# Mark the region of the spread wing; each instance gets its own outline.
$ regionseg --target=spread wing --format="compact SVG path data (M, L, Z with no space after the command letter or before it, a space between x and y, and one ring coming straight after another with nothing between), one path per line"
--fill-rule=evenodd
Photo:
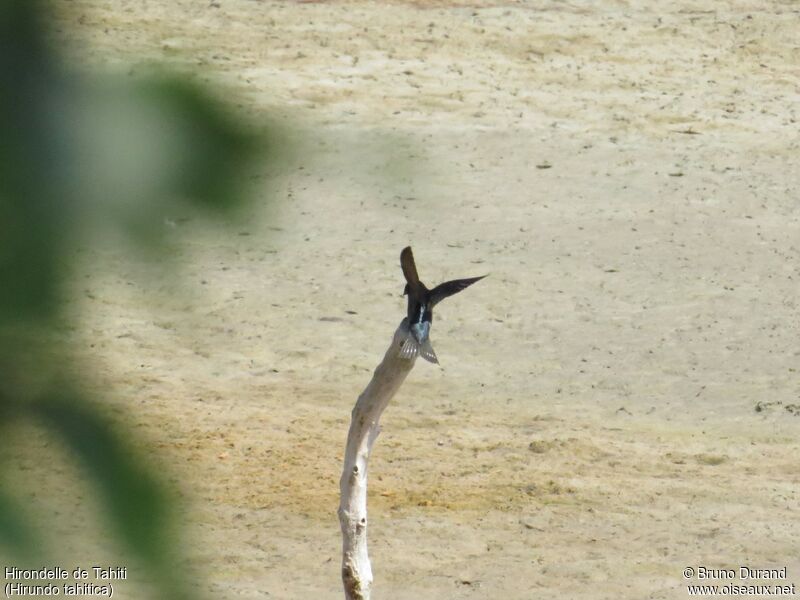
M401 255L401 266L406 280L411 290L416 291L419 287L420 284L411 247L409 246L402 250Z
M431 308L446 298L455 294L487 276L486 275L478 277L454 280L443 283L435 287L430 293L430 302Z

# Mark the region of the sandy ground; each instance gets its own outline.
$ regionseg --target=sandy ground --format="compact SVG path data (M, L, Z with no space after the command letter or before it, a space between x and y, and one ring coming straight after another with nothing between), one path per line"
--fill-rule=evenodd
M185 497L188 547L198 585L215 598L339 598L338 478L349 412L405 311L398 251L412 243L424 282L489 273L490 277L438 308L432 336L443 368L419 362L387 412L370 469L370 539L377 599L687 598L684 567L788 567L787 583L800 583L800 407L798 306L800 243L797 113L800 85L797 8L793 2L338 2L75 0L58 4L59 43L82 68L132 69L158 59L219 82L251 118L288 120L296 125L294 158L271 194L260 194L249 218L236 230L216 231L194 221L177 221L175 263L180 283L167 271L143 272L124 249L89 251L76 305L82 327L75 332L112 407L131 420ZM78 543L90 525L74 519L58 525L88 561L113 551L97 542ZM139 583L131 580L120 597L141 597Z

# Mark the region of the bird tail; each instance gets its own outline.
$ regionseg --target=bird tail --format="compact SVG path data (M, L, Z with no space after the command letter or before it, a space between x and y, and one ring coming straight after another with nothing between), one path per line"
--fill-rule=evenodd
M404 359L410 360L419 356L432 363L439 364L438 359L428 337L421 343L409 332L400 349L399 356Z

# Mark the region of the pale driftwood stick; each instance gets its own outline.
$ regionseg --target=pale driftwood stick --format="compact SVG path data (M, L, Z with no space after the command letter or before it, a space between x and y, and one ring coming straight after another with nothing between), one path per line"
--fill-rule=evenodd
M382 413L413 367L416 360L416 353L410 358L400 358L399 351L409 333L408 320L404 319L396 330L393 340L382 361L376 369L370 382L359 397L352 413L352 420L348 435L343 471L340 482L341 499L338 512L343 538L342 579L347 600L369 600L373 579L367 546L367 475L368 461L372 446L380 431L379 420Z

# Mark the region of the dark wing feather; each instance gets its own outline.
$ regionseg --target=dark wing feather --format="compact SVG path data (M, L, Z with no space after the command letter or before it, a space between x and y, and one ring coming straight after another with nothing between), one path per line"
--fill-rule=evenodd
M448 281L437 286L430 292L430 304L431 308L444 299L457 293L463 290L474 283L482 279L487 276L481 276L479 277L470 278Z
M419 280L411 247L409 246L402 250L401 255L401 265L405 278L408 283L409 287L412 291L416 291L419 287Z

